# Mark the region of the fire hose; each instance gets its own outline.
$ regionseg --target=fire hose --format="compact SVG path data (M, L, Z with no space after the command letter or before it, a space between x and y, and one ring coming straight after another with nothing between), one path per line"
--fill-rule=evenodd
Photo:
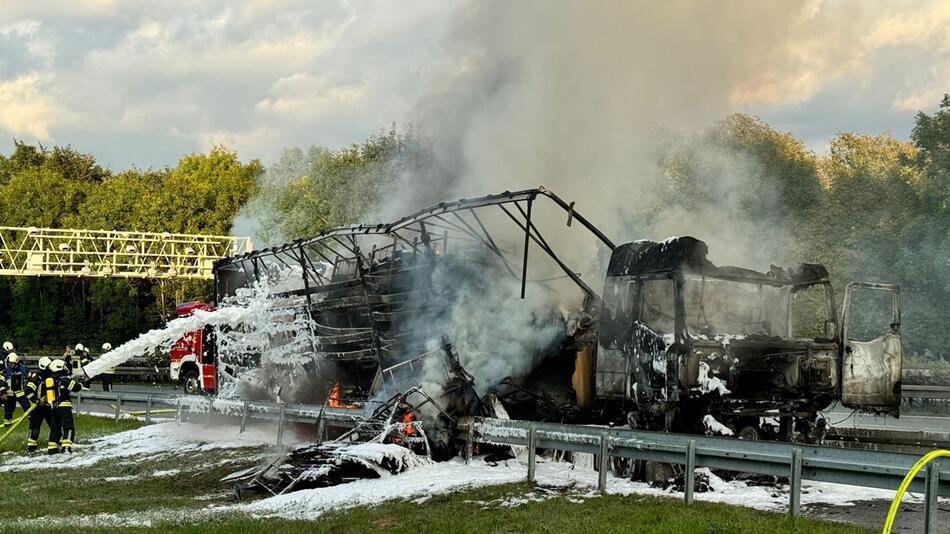
M921 469L932 460L941 457L950 457L950 450L934 450L921 457L907 473L899 487L891 504L883 529L883 534L890 534L897 513L903 496L910 484Z
M32 411L36 408L37 404L33 403L23 414L19 419L15 420L11 427L0 438L0 442L3 442L18 426L21 422L27 418Z

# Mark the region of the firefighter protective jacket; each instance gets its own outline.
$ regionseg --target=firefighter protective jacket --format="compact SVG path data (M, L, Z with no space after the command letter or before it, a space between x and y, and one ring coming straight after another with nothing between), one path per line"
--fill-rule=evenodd
M64 356L66 357L64 359L67 364L67 367L74 372L78 371L83 367L90 363L91 359L88 352L80 351L74 351Z
M46 378L50 376L49 371L44 370L39 372L30 372L27 378L26 387L26 393L27 397L31 402L36 403L40 397L40 391Z
M28 377L28 369L25 364L19 363L17 367L12 368L6 365L3 368L3 382L0 386L0 394L4 393L19 396L24 395L26 390L26 385Z
M43 380L43 384L40 390L40 397L46 401L46 403L53 407L72 407L71 398L71 394L81 390L82 386L79 382L73 379L68 375L61 375L59 376L49 376Z
M57 406L62 407L72 407L71 398L71 394L81 391L83 388L82 384L69 376L60 376L57 381L58 389L58 402Z

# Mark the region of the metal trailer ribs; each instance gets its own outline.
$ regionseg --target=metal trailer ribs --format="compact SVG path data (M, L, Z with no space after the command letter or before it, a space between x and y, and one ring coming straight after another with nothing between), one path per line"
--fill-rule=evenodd
M601 297L556 253L532 218L533 204L540 199L548 199L557 210L564 210L568 226L578 223L612 251L614 244L570 204L543 188L539 188L438 204L390 223L336 228L309 238L220 260L215 265L215 297L219 303L236 294L240 289L271 278L275 273L300 272L295 287L282 286L272 297L295 300L313 323L313 346L317 359L337 366L349 398L367 398L380 384L382 370L420 356L425 350L417 328L425 328L425 319L443 312L425 298L432 290L431 274L438 260L456 252L468 263L512 277L520 284L523 298L527 287L529 246L545 253L582 292L591 307ZM498 221L514 235L523 235L523 249L515 251L503 250L489 226Z
M332 229L309 238L301 239L279 246L222 259L215 263L215 291L218 298L232 294L235 290L259 279L269 262L302 267L305 288L292 292L298 295L310 295L357 286L356 280L374 274L358 272L401 245L411 248L413 253L444 251L448 238L479 242L501 258L502 253L476 210L496 207L524 233L526 245L522 259L522 284L526 284L527 243L534 242L557 263L564 273L589 295L595 296L596 292L559 258L531 219L531 207L537 198L547 198L566 213L568 227L576 220L612 251L616 246L605 234L574 209L574 203L568 203L550 191L540 188L441 203L390 223L357 225ZM328 280L317 266L321 261L335 265L343 263L356 268L356 275L347 280ZM391 244L366 251L358 245L358 236L383 236L392 240ZM515 269L508 263L509 272L515 276Z

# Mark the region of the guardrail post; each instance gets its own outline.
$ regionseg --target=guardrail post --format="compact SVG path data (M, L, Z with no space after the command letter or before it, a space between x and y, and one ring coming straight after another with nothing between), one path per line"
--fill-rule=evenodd
M936 527L936 517L938 506L938 498L939 476L938 465L932 461L927 467L925 485L925 501L924 534L934 534L937 532Z
M153 397L150 393L147 398L146 404L145 415L145 423L148 424L151 422L151 413L153 401Z
M800 516L800 511L802 464L802 449L794 449L792 453L790 472L790 491L789 512L791 516L796 518Z
M608 444L608 437L606 433L600 436L600 454L598 480L598 490L602 492L606 490L607 472L609 469Z
M464 457L466 465L470 464L472 458L474 445L474 421L470 421L466 430L466 438L465 453Z
M276 445L279 446L282 444L283 431L284 425L285 413L286 405L281 402L279 416L277 426L277 436Z
M527 480L532 482L535 480L536 468L536 458L537 436L537 432L536 428L533 424L529 429L527 442L528 456L528 467Z
M82 393L81 391L76 395L75 411L77 415L81 413L81 405Z
M325 434L325 420L322 414L318 418L316 429L316 441L318 444L323 443Z
M688 505L692 504L694 499L695 483L695 466L696 444L696 440L689 440L687 444L686 459L684 477L685 486L684 491L684 495L685 503Z
M181 423L182 415L182 406L181 397L178 397L176 401L176 414L175 418L176 424L180 424Z
M239 433L243 433L246 428L246 424L248 416L248 401L244 399L243 404L242 413L240 423L240 428Z
M122 393L116 395L116 400L114 418L115 422L119 421L121 411L122 399Z

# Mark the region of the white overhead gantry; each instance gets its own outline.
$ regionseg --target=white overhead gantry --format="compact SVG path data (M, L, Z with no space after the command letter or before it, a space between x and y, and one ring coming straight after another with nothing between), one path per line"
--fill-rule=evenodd
M250 238L229 236L68 229L0 227L0 275L13 276L106 277L163 279L170 278L213 279L213 264L217 259L249 252L253 249Z

